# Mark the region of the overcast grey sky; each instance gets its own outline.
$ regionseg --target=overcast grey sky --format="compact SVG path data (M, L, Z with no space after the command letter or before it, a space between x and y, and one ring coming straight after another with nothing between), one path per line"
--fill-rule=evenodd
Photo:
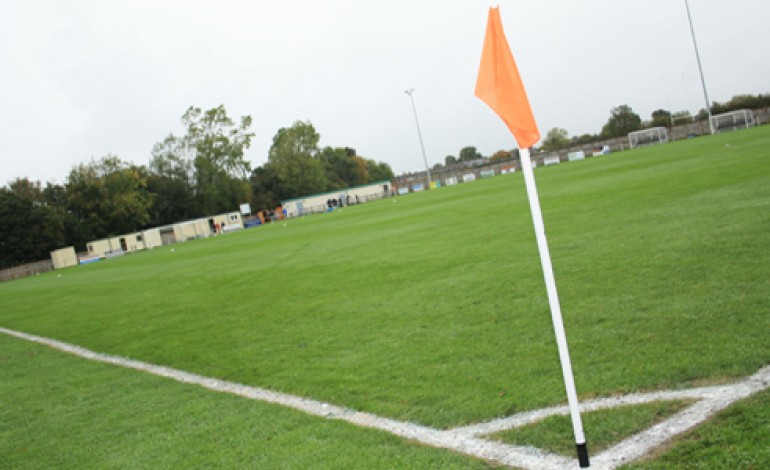
M0 0L0 186L19 176L64 183L72 166L111 153L138 164L148 164L152 146L170 133L183 134L180 117L191 104L206 109L224 104L230 116L252 115L255 138L247 156L254 168L265 163L273 135L297 120L310 120L321 135L321 145L354 147L361 156L389 163L397 173L425 168L406 88L413 88L429 164L442 162L447 154L457 155L463 146L474 145L485 155L516 146L502 122L473 94L489 7L499 4L508 39L520 69L542 135L555 126L565 128L570 136L599 132L614 107L626 103L646 120L654 109L699 111L704 101L683 0L502 0L498 2L463 0L279 0L170 1ZM770 3L766 0L689 0L711 100L724 101L739 93L770 93Z

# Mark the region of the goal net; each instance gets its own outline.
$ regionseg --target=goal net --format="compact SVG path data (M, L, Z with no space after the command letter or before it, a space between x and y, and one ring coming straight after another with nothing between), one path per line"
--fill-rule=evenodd
M747 109L744 109L711 116L712 126L715 132L720 132L744 128L753 127L755 124L754 116L752 111Z
M632 149L635 148L648 145L655 145L668 142L668 134L666 128L662 127L656 127L633 132L628 134L629 144Z

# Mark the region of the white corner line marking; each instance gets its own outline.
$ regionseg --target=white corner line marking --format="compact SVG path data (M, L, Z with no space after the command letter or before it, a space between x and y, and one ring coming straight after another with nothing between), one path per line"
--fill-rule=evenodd
M197 385L207 389L292 408L314 416L348 422L353 425L375 429L424 444L451 450L474 457L507 465L535 470L552 470L575 467L575 460L528 446L510 445L482 438L486 435L532 423L549 416L569 413L566 405L520 413L513 416L474 425L445 430L436 429L413 423L403 422L310 399L265 389L207 377L163 366L101 353L60 341L0 327L0 333L44 345L86 359L136 370L184 383ZM587 401L581 404L581 412L664 400L695 399L699 401L665 421L616 445L592 458L592 468L611 469L640 457L670 438L695 426L734 402L770 387L770 365L744 380L731 385L684 390L643 393Z

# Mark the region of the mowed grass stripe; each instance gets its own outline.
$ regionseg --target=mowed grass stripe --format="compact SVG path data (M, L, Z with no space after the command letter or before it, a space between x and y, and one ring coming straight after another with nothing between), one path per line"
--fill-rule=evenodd
M461 425L564 402L564 392L522 176L515 174L343 209L335 212L196 241L94 264L0 286L0 325L81 345L90 349L337 404L381 415L441 427ZM770 155L770 129L758 128L538 169L536 173L579 393L583 397L711 383L751 374L768 361L770 350L767 340L770 281Z
M209 392L197 386L183 384L106 364L95 363L16 338L0 335L0 467L17 469L60 468L277 468L379 468L489 468L486 463L443 450L418 445L385 433L306 415L300 412L220 393Z

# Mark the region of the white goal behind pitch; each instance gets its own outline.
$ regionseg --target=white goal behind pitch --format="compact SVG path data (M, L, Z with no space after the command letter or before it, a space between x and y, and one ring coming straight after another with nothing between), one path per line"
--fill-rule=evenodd
M655 145L668 142L668 134L666 128L662 127L651 128L632 132L628 134L629 144L632 149L635 148L648 145Z
M711 121L714 132L720 132L752 127L756 124L752 110L743 109L717 115L711 116Z

